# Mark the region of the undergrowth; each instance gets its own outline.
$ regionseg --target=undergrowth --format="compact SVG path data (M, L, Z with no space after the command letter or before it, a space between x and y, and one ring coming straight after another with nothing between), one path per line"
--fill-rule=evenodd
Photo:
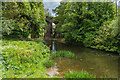
M45 68L50 66L51 65L50 54L49 54L50 52L49 47L48 47L41 42L38 43L33 41L19 41L3 40L2 42L2 46L0 46L0 47L2 50L0 53L2 56L2 66L3 64L2 69L3 73L2 78L44 78L48 77L47 72L46 74Z

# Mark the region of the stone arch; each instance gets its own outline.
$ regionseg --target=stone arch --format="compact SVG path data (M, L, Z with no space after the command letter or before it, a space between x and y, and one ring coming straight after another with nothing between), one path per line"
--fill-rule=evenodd
M53 37L52 32L52 25L53 21L52 18L51 18L48 16L46 16L47 27L46 25L45 28L46 32L44 37L45 39L49 39Z
M52 23L57 24L57 22L52 19L54 18L47 16L46 17L47 26L45 26L46 33L45 34L44 39L47 39L45 40L53 38L53 34ZM59 34L60 36L60 32L56 32L55 35L57 38Z

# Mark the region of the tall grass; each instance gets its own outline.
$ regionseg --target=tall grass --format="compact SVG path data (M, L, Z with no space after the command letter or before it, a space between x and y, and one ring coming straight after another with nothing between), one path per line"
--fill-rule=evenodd
M61 51L52 52L51 57L53 58L58 57L62 57L73 58L74 57L74 53L73 53L70 51L61 50Z
M66 78L66 80L113 80L113 78L112 78L105 76L106 77L101 76L100 78L97 78L96 75L90 74L86 71L82 70L81 72L76 71L72 71L64 73L64 78ZM114 79L115 80L118 80L116 79L118 78Z
M96 78L96 76L94 75L89 74L87 71L83 71L83 69L81 72L73 71L69 71L71 72L64 73L65 78L68 80L76 80L78 78L82 78L80 80L84 79L83 80L85 79L86 80L90 80L92 78Z

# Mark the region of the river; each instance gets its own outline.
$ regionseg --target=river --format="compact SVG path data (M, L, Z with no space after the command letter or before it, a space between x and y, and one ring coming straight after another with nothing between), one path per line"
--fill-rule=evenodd
M96 75L97 78L103 77L112 78L118 78L118 62L119 56L116 54L110 53L112 52L107 52L93 49L81 47L79 46L70 45L63 43L57 42L59 41L54 41L54 44L53 41L46 41L46 45L51 46L51 51L53 46L55 47L53 48L57 51L62 50L68 50L74 53L75 55L75 57L71 59L72 58L64 58L66 57L60 58L56 58L54 59L55 65L55 66L48 69L47 70L48 74L53 76L57 75L56 76L62 77L64 76L64 72L73 71L80 71L84 70L90 73L91 74Z

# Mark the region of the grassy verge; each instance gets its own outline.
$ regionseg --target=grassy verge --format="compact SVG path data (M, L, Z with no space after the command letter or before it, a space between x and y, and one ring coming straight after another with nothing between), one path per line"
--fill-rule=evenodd
M0 46L0 47L2 50L0 53L2 56L2 70L4 74L3 73L2 78L47 78L48 76L45 70L46 67L50 66L51 62L50 58L50 54L49 54L50 52L48 47L41 42L37 43L39 42L29 41L18 41L20 40L15 41L9 40L10 41L6 40L2 40L2 46Z
M78 72L76 71L71 72L73 71L71 71L69 72L64 74L66 79L67 78L69 79L67 80L76 80L77 77L78 78L83 78L83 80L85 79L86 80L90 80L90 78L96 78L96 76L92 75L85 71ZM73 79L74 77L75 79ZM71 78L72 79L70 79L70 78ZM80 80L81 80L82 79L80 79Z
M66 80L98 80L98 77L97 79L96 75L90 74L86 71L82 70L81 72L75 71L71 71L64 73L64 78L66 78ZM99 79L100 80L111 80L112 78L105 76L104 78L102 75ZM117 79L116 78L116 80L117 80Z
M73 53L69 51L62 50L60 51L52 52L51 57L53 58L58 57L62 57L73 58L74 57L74 53Z

